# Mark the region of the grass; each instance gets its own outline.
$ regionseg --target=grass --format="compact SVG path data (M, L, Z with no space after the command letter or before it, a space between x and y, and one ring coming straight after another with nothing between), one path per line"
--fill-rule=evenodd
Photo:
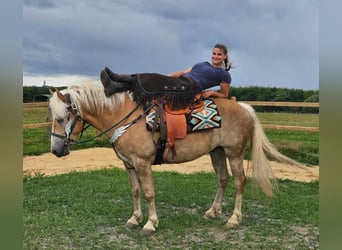
M266 113L258 112L257 115L260 120L262 124L266 125L267 124L281 125L294 126L315 127L319 127L319 115L317 114L294 113Z
M304 163L312 165L319 165L319 134L317 133L302 132L294 131L282 131L270 130L266 129L265 132L268 138L276 147L279 151L285 155L289 156L291 158Z
M124 170L115 168L81 173L73 173L51 177L37 176L25 176L23 188L24 192L23 204L24 240L23 245L24 249L319 249L318 212L318 182L308 183L301 183L290 181L279 181L279 191L273 199L267 199L261 194L255 196L248 179L243 204L243 221L239 227L229 231L224 225L233 210L235 192L231 181L228 186L223 206L223 214L220 218L208 221L201 218L209 207L214 198L216 187L216 179L213 173L199 173L186 175L170 172L154 172L156 199L156 204L160 222L157 233L151 237L141 236L141 227L130 229L124 227L126 220L131 216L132 210L131 191L127 174ZM145 201L143 201L144 223L146 222L147 210Z
M47 122L48 111L47 107L36 107L34 108L25 108L23 114L23 124L31 124L42 123Z
M298 161L313 165L319 165L319 133L302 132L292 131L279 131L267 129L266 128L265 132L270 141L275 145L280 152ZM283 125L294 126L315 127L319 127L319 114L287 113L257 113L258 117L262 124L268 124Z

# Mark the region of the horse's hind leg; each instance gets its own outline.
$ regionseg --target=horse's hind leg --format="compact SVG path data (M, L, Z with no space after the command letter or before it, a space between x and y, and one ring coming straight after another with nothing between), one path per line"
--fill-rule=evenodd
M234 179L234 183L236 191L235 207L234 208L233 214L228 220L226 226L229 228L237 227L242 220L242 214L241 209L243 197L244 189L246 183L246 179L243 167L243 156L241 156L237 157L229 158L230 165Z
M131 217L126 223L127 228L128 227L135 227L139 225L139 223L141 223L143 218L141 206L141 193L140 182L136 172L135 168L129 164L125 162L124 163L125 167L128 173L131 185L134 205L133 215Z
M227 171L226 157L224 151L221 147L219 147L210 152L211 160L214 169L217 177L217 189L215 198L209 210L207 210L204 216L205 219L214 218L222 213L222 203L224 195L227 185L229 177L228 170Z

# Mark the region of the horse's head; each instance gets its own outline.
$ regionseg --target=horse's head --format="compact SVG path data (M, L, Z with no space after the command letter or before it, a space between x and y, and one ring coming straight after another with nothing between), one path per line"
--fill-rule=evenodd
M69 145L75 143L80 134L84 129L84 123L81 117L76 105L71 100L70 94L66 93L65 94L58 90L54 91L50 90L52 96L50 100L50 107L52 114L53 118L51 138L51 152L58 157L60 157L70 154Z
M49 105L51 110L53 120L51 138L51 152L58 157L61 157L69 154L69 145L83 143L93 138L81 141L82 134L90 126L91 126L103 132L99 134L107 134L111 136L110 131L116 127L134 111L138 108L132 99L133 97L126 92L117 93L109 98L105 96L102 84L92 81L84 81L77 84L71 85L67 89L59 91L50 91L52 95ZM127 116L125 108L134 108L135 105L137 107Z

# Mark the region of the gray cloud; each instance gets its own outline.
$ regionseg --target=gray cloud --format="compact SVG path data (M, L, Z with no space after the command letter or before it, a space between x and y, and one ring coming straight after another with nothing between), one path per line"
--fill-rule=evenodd
M197 0L177 1L135 0L131 1L119 0L114 1L106 0L96 1L86 0L80 1L24 0L23 12L24 24L23 38L24 48L24 75L36 74L34 75L74 74L98 77L99 71L106 65L119 72L151 72L168 73L192 66L196 62L210 60L210 53L213 45L218 42L228 44L230 57L236 67L231 72L234 86L248 86L252 85L289 87L293 88L318 89L318 0L285 1L263 0L236 1L228 0Z

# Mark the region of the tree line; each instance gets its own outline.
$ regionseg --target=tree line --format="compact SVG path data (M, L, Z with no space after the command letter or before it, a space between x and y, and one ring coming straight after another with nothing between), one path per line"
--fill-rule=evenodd
M288 88L266 87L253 86L249 87L233 87L233 85L230 89L229 98L236 97L237 101L260 101L283 102L319 102L319 90L288 89ZM47 96L50 94L49 89L54 87L48 86L23 86L23 102L33 102L45 99L38 99L37 96ZM319 113L319 108L311 108L289 107L266 107L258 106L254 108L259 112L296 112L315 113ZM58 87L58 89L62 89L66 87Z

